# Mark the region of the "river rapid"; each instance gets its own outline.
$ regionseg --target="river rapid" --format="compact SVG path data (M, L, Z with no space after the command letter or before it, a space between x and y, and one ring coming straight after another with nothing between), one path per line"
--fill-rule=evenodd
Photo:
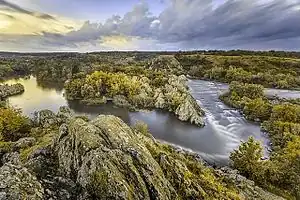
M100 114L110 114L115 115L121 118L130 125L134 124L138 121L143 121L148 124L150 131L156 139L199 153L205 160L212 164L223 165L227 165L230 152L237 148L241 142L247 140L251 135L261 142L264 146L266 157L268 154L268 138L265 134L261 132L259 124L253 123L248 121L236 110L230 108L223 104L218 98L221 93L229 87L225 84L215 83L214 82L198 80L189 80L188 84L190 88L191 93L206 113L205 119L206 125L203 129L178 120L174 115L164 111L157 110L145 112L131 112L124 108L118 108L111 104L99 106L88 106L80 104L75 101L67 101L64 97L63 86L55 84L38 84L34 76L27 79L14 79L4 82L9 84L20 83L24 85L25 91L23 94L9 98L10 105L21 108L26 115L32 116L35 111L47 109L57 112L60 106L68 106L78 115L86 115L91 118L94 118ZM300 98L300 91L298 95Z

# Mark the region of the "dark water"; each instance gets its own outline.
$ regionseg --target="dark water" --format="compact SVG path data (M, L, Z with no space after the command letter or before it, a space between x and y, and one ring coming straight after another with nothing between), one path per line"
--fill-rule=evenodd
M99 106L88 106L82 105L76 102L70 102L66 101L63 95L63 90L61 85L53 84L37 84L36 79L32 77L29 79L10 80L6 82L10 84L17 83L22 83L25 87L25 92L21 95L9 98L9 103L14 106L21 108L25 114L31 116L33 112L38 110L47 109L57 112L60 106L69 106L76 114L83 115L88 115L91 119L100 114L110 114L115 115L121 118L127 123L132 125L137 121L143 121L147 123L154 137L160 140L180 146L200 153L206 160L220 164L227 164L229 153L239 145L242 140L247 140L248 136L253 136L267 146L268 141L264 134L260 131L259 125L248 122L236 111L225 106L218 98L219 93L224 89L223 85L205 81L195 80L188 81L192 94L197 100L206 113L205 121L207 125L203 128L199 128L193 125L179 121L174 115L162 111L140 112L130 112L126 109L122 108L117 108L110 104Z

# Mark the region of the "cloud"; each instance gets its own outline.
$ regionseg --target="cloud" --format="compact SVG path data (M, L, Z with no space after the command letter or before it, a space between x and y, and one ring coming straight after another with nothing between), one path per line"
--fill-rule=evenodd
M40 13L30 11L23 8L15 4L9 2L5 0L0 0L0 6L3 6L11 10L21 13L25 14L30 15L44 19L53 19L54 21L55 17L52 16L47 14L38 14Z
M63 34L79 28L82 24L82 22L77 22L61 17L52 16L44 13L34 12L24 9L17 5L8 2L4 0L0 0L0 35L2 38L6 36L13 37L25 35L42 35L46 32Z
M49 30L44 27L39 37L34 37L34 43L40 44L50 49L61 48L79 50L83 50L135 49L164 50L193 49L232 49L236 48L245 49L256 49L260 50L273 49L298 50L300 46L300 0L231 0L223 1L217 5L211 0L166 0L167 7L157 16L152 15L147 4L144 1L136 5L131 11L127 12L124 16L114 15L108 19L103 23L93 23L87 21L79 28L64 29L58 26L57 28ZM60 25L65 24L65 28L69 26L70 22L64 21ZM22 14L22 8L13 8ZM1 26L8 26L4 23L0 24L0 30L2 34ZM6 12L5 14L15 17L17 16ZM34 16L42 20L43 17L34 15ZM46 18L47 20L54 24L53 20ZM0 0L0 5L6 1Z

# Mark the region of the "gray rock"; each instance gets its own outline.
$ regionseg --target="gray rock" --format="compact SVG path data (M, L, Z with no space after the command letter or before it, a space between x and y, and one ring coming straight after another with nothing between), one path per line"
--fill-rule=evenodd
M136 133L128 126L118 118L111 116L100 116L93 121L88 123L80 119L75 119L69 123L68 134L58 139L58 143L54 145L58 154L60 170L68 177L77 177L76 181L88 194L106 199L126 199L130 198L137 199L150 199L150 195L155 199L173 199L177 196L173 187L165 178L158 164L151 155L146 146L138 142L138 138L136 138ZM132 177L126 180L125 177ZM151 194L147 191L151 190Z
M128 101L126 97L122 95L117 95L113 97L113 102L116 106L123 107L131 107L131 105Z
M13 148L14 150L18 150L29 147L33 146L36 142L36 139L32 137L25 137L27 138L22 138L17 141L13 144Z
M240 175L237 170L234 170L228 167L224 167L215 171L218 175L223 177L238 187L240 194L243 199L249 199L254 200L258 199L267 200L284 200L284 198L275 195L269 192L268 192L257 186L255 184L253 181L249 180L243 176Z
M4 192L0 192L0 200L7 200L7 194Z
M18 165L14 165L10 163L5 163L0 169L0 182L1 198L3 198L9 200L21 200L26 199L39 200L43 200L44 190L40 183L37 181L36 177L29 173L29 171L25 168Z
M21 163L20 160L20 156L18 152L11 152L13 153L8 153L4 154L2 158L2 162L3 164L8 163L14 164L15 165L19 165Z
M178 73L183 72L183 69L180 63L174 56L175 55L161 55L151 61L150 65L150 69L155 70L163 70L174 73Z
M195 124L199 126L204 126L205 123L204 122L202 116L205 114L197 104L191 95L187 95L184 101L178 107L175 112L175 113L181 121L188 121L193 124Z
M43 111L36 112L35 115L35 119L34 119L37 124L44 128L48 128L52 126L57 124L58 123L58 119L57 117L52 111L48 110L41 110Z
M63 106L59 108L59 112L57 114L58 119L59 117L60 123L64 123L69 119L75 115L73 111L71 111L71 109L69 107Z

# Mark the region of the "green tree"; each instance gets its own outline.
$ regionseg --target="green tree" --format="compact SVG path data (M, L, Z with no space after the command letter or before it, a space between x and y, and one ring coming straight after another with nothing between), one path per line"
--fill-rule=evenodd
M230 158L232 162L232 166L236 169L238 169L241 174L253 180L257 178L262 166L262 162L261 159L263 155L263 150L261 144L252 137L250 137L247 142L243 142L239 147L238 149L234 151L230 154Z
M0 136L1 140L6 141L15 141L22 137L26 136L30 130L30 120L26 117L23 116L20 110L15 109L11 108L0 108Z
M272 105L266 100L264 100L261 98L258 98L245 102L245 105L243 109L244 112L249 119L252 120L258 119L262 121L268 120L271 114L272 109Z

